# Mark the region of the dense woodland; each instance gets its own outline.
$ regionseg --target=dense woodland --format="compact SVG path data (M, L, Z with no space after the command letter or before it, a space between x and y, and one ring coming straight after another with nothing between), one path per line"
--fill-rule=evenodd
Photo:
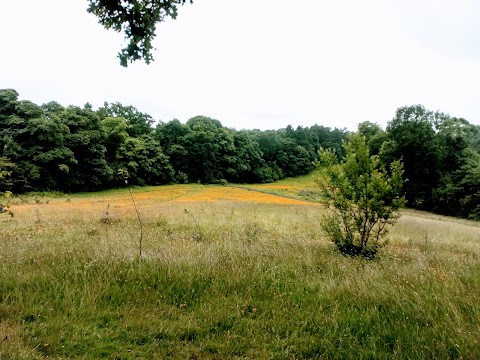
M0 165L2 170L11 170L11 177L2 179L2 188L17 193L37 191L55 191L70 192L93 191L124 186L126 174L130 185L155 185L171 183L240 183L271 182L286 177L306 174L312 171L320 148L334 148L339 157L343 156L341 143L347 138L347 129L333 129L319 125L275 130L237 130L224 127L220 121L203 116L193 117L184 124L175 119L165 123L158 123L149 115L141 112L134 107L110 102L94 111L91 105L65 107L55 102L40 105L24 100L18 100L19 95L14 89L0 90ZM365 137L372 154L380 154L382 161L389 162L399 158L404 162L407 206L444 214L480 219L480 127L443 113L430 111L419 105L399 108L385 130L376 124L368 121L360 123L357 131Z

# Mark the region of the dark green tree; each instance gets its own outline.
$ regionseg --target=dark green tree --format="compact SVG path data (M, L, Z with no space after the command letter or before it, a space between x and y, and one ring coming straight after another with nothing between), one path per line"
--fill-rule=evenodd
M185 142L185 138L191 131L190 127L181 123L179 120L175 119L166 123L161 123L157 125L154 135L164 150L166 157L167 155L175 173L174 180L180 183L184 183L189 182L188 173L189 175L190 159L188 146Z
M465 161L458 173L461 174L459 183L462 194L458 199L462 208L461 216L467 217L476 220L480 220L480 153L472 148L468 148L464 151Z
M109 117L120 117L124 118L129 126L127 130L129 135L135 137L146 134L151 134L153 131L152 125L154 124L154 119L150 115L141 112L133 106L126 106L119 103L120 102L112 103L104 102L104 105L97 110L98 115L102 118Z
M33 189L63 190L72 166L76 166L77 162L71 149L68 148L66 141L69 135L69 129L56 114L46 112L39 117L31 119L28 122L22 137L21 144L24 155L24 159L16 162L19 168L23 168L23 164L31 163L38 169L39 177L30 183Z
M302 145L298 145L293 139L289 138L282 138L281 141L282 150L277 154L277 159L276 163L282 170L283 174L287 177L289 177L306 174L311 171L314 167L313 162L309 153Z
M191 131L183 137L184 147L188 149L189 163L190 164L188 176L191 181L198 181L204 183L210 183L219 181L222 179L228 179L235 174L235 148L233 134L231 131L223 127L219 121L203 116L197 116L188 120L187 123Z
M173 180L173 170L158 141L151 135L147 134L137 137L130 136L128 131L131 126L127 122L127 120L121 117L107 117L102 120L102 128L105 134L105 144L107 151L106 158L114 174L124 171L128 172L130 184L139 185L157 185L166 183ZM124 186L123 178L114 176L112 180L112 186Z
M346 129L340 129L336 128L332 129L321 125L314 125L308 130L312 133L312 138L316 140L315 147L317 152L320 148L329 149L333 149L339 158L344 157L344 150L342 146L342 142L347 138L348 133Z
M369 121L364 121L358 125L358 133L366 138L367 144L372 155L378 155L384 142L388 140L388 137L384 130L377 124Z
M15 110L19 96L18 92L12 89L0 89L0 119L4 119L9 116L15 114Z
M437 140L439 145L440 161L440 178L438 183L433 192L434 201L431 210L447 215L470 217L475 217L475 204L478 203L478 196L479 186L475 186L475 178L480 185L480 177L476 177L477 172L475 170L476 166L477 152L474 148L470 146L470 140L476 134L476 129L464 119L451 117L447 114L441 113L436 113L436 118Z
M319 148L318 144L318 138L315 133L308 128L306 128L299 126L294 130L290 125L288 125L284 134L286 138L294 140L296 144L304 148L308 152L310 159L310 163L314 162L317 158L317 152Z
M238 131L234 133L235 159L235 171L228 180L232 182L245 183L263 182L268 181L268 171L264 160L262 157L262 153L258 144L247 131Z
M427 110L421 105L414 105L397 109L395 117L388 123L387 130L389 140L394 140L387 144L389 148L384 151L389 153L394 159L403 159L406 180L404 187L408 206L414 207L427 210L431 209L433 200L432 191L437 185L440 179L441 173L441 152L434 125L436 121L434 112Z
M462 118L456 118L444 113L429 111L420 105L398 108L396 116L389 124L387 128L388 141L384 142L382 152L389 155L391 159L403 159L405 167L405 175L408 180L405 185L406 197L410 206L447 215L478 218L478 211L480 178L477 171L479 150L475 146L478 133L478 128Z
M15 90L11 89L0 89L0 153L3 157L4 154L6 142L21 129L25 128L25 120L17 116L17 110L18 98L19 94Z
M0 157L0 214L8 214L13 217L13 213L10 209L9 203L11 198L12 193L13 192L9 191L11 183L10 181L11 171L15 166L6 159L7 158Z
M68 127L63 124L61 120L56 114L46 111L41 107L29 101L18 101L16 92L8 90L3 93L3 111L0 117L0 137L2 141L2 155L8 158L16 165L12 172L13 190L17 192L39 190L55 190L65 183L65 175L69 173L70 166L76 162L72 152L65 144L65 138L69 133Z
M283 142L281 137L276 131L270 130L265 131L255 130L250 132L258 144L265 162L266 166L263 171L264 175L264 182L271 182L282 179L286 176L279 164L282 159L286 159L286 155L283 149L284 142Z
M471 124L471 133L470 133L468 138L469 146L479 152L480 152L480 125L475 125Z
M66 145L74 154L77 164L70 168L67 192L68 191L76 192L81 191L95 191L106 187L109 183L114 175L112 168L108 164L106 159L105 134L102 128L100 117L92 109L69 106L60 115L65 124L69 127L70 132L66 139Z

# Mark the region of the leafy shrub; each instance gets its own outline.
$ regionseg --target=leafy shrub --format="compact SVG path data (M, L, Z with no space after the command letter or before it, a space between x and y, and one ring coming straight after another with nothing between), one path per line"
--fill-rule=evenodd
M316 181L322 192L322 203L331 210L324 218L322 227L341 253L348 255L373 258L382 245L381 238L387 234L387 225L393 225L399 217L398 209L404 205L405 200L401 193L403 184L403 167L400 161L393 161L388 168L384 166L377 155L371 157L364 137L355 134L349 136L348 141L343 143L346 155L340 162L332 149L319 149L319 156L320 160L316 163L322 175Z

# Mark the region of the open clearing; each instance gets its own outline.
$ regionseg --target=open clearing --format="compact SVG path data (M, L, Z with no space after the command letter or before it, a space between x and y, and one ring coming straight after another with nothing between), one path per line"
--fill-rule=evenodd
M314 192L313 183L306 177L269 185L257 185L250 188L269 192L282 191L284 196L299 196L294 199L229 186L178 185L133 189L143 224L142 259L138 257L140 228L128 189L68 196L16 198L13 207L15 218L1 217L0 237L0 359L157 359L166 358L216 359L245 358L256 359L351 358L418 359L427 358L480 359L480 223L406 210L389 237L389 243L374 261L350 259L337 254L321 233L320 222L324 207L300 200Z

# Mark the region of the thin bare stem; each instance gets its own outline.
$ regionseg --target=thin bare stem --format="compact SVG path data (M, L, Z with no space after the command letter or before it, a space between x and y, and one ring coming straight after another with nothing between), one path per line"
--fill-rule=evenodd
M140 213L134 198L131 188L129 188L130 195L135 208L139 224L140 228L139 250L139 252L140 257L142 257L142 251L143 233L143 223L141 219Z

